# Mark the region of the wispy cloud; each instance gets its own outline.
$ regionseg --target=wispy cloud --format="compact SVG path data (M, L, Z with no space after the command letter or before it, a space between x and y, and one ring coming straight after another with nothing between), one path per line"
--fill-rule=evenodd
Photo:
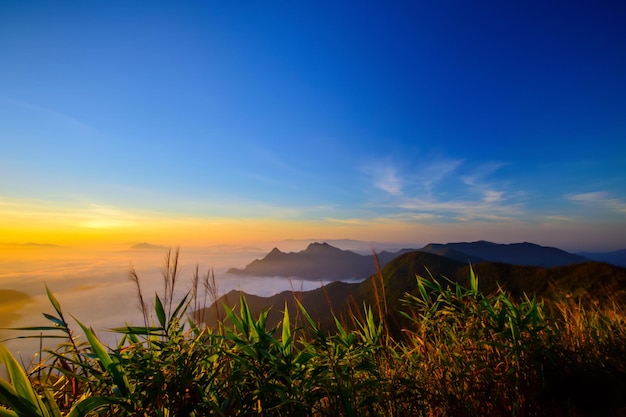
M94 229L109 229L113 228L126 227L137 223L137 217L115 207L96 204L90 204L86 210L77 213L79 221L79 223L82 227Z
M369 221L369 220L357 218L326 218L325 221L330 223L337 224L353 226L360 225L366 225Z
M117 207L99 204L74 204L70 205L47 201L11 201L5 200L0 202L0 215L6 219L32 225L41 224L96 229L106 229L131 226L141 222L145 214L134 214Z
M414 212L425 214L433 214L437 215L458 221L469 221L481 219L486 220L495 220L512 221L524 215L520 204L503 204L501 199L492 201L486 200L450 200L442 201L414 198L403 202L399 204L400 208Z
M373 173L374 177L374 181L373 185L377 188L386 192L392 195L399 195L402 191L401 182L397 175L395 167L388 165L386 166L381 166L375 167Z
M432 191L432 188L451 176L456 174L457 170L462 166L464 161L461 159L439 158L424 162L423 161L415 167L415 172L411 175L416 183L416 185L424 187L428 192Z
M467 185L472 186L477 184L485 180L485 178L489 176L507 164L503 162L488 162L473 167L472 170L459 177Z
M626 200L614 197L608 191L593 191L595 192L590 192L565 195L565 198L570 201L587 206L590 206L605 209L613 212L626 214Z
M599 191L597 192L591 192L575 194L570 194L566 195L566 198L572 201L579 202L598 202L607 201L609 194L603 191Z
M373 168L371 187L385 192L379 199L370 201L370 205L374 211L384 212L386 216L397 218L399 216L411 221L470 221L478 219L492 221L498 220L511 221L524 216L522 204L506 193L506 186L490 181L490 175L506 164L502 162L492 162L467 166L464 160L440 157L416 164L409 169L388 161Z
M485 190L484 195L483 202L488 204L492 203L496 203L502 201L503 199L504 192L500 191L490 190Z

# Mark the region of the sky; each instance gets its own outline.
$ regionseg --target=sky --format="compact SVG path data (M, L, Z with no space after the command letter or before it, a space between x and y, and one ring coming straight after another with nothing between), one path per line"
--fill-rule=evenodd
M121 245L143 241L161 245L239 244L272 240L317 238L414 243L486 240L503 243L528 241L573 250L613 250L626 248L626 6L623 2L486 1L308 2L157 2L28 2L4 1L0 9L0 244L38 243L75 247Z

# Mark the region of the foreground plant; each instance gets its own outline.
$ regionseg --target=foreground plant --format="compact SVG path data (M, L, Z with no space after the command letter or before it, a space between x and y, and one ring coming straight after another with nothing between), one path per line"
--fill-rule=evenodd
M558 303L547 315L543 303L528 296L517 302L501 289L491 295L480 292L477 277L470 268L469 286L442 279L417 277L417 291L405 295L402 314L407 324L400 336L392 336L386 321L389 314L385 305L367 306L351 311L345 320L335 317L335 331L325 332L296 299L298 311L290 312L285 304L281 321L274 327L267 327L268 310L253 314L244 296L235 307L224 306L225 316L216 329L205 328L188 310L197 310L200 280L196 271L193 288L175 304L174 287L178 273L177 252L163 267L165 294L155 294L151 311L147 308L136 273L130 274L137 287L144 318L143 326L128 325L112 329L123 337L116 347L104 347L92 329L77 321L86 341L80 342L70 328L55 296L47 293L56 314L44 314L53 325L21 329L47 333L45 337L64 338L57 348L48 351L48 356L27 373L4 348L0 346L0 359L7 368L9 379L0 381L0 417L7 416L239 416L454 416L475 415L492 416L609 415L624 405L619 401L626 386L626 316L619 306L573 305L569 302ZM559 382L574 381L571 386Z

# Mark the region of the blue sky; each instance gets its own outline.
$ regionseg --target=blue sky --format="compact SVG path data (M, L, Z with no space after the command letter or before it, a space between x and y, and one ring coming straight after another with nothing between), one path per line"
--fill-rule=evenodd
M576 249L615 249L626 247L626 6L621 2L396 2L392 4L367 2L3 2L0 6L0 193L0 224L12 241L53 241L61 230L83 236L81 228L91 230L90 239L156 239L156 243L186 242L184 234L196 232L195 240L207 239L206 230L216 230L211 239L347 238L418 243L484 239L502 242L530 241ZM168 229L161 237L154 229Z

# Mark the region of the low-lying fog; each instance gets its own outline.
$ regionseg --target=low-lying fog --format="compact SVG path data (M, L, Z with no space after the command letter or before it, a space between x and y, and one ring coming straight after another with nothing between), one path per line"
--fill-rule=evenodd
M162 270L168 248L134 249L89 251L51 246L21 245L4 245L0 259L0 341L19 335L34 334L21 331L9 331L6 327L18 327L52 325L42 316L43 311L53 315L54 311L48 300L45 291L46 283L58 300L68 321L79 334L72 316L94 328L103 341L110 345L114 345L119 337L105 329L129 324L142 325L143 321L139 305L136 286L129 278L129 271L132 265L138 273L146 303L152 304L155 292L162 294L163 288ZM233 289L263 296L267 296L293 288L297 290L309 290L319 287L323 282L275 277L244 277L225 274L230 267L242 268L255 259L264 257L273 246L255 247L215 246L204 248L180 248L179 273L176 289L177 301L190 289L193 275L197 264L201 276L213 268L219 296ZM21 339L4 341L7 347L27 362L38 349L39 341ZM278 247L284 251L297 251L306 248L306 242L286 242ZM27 294L30 298L24 298L17 291Z

